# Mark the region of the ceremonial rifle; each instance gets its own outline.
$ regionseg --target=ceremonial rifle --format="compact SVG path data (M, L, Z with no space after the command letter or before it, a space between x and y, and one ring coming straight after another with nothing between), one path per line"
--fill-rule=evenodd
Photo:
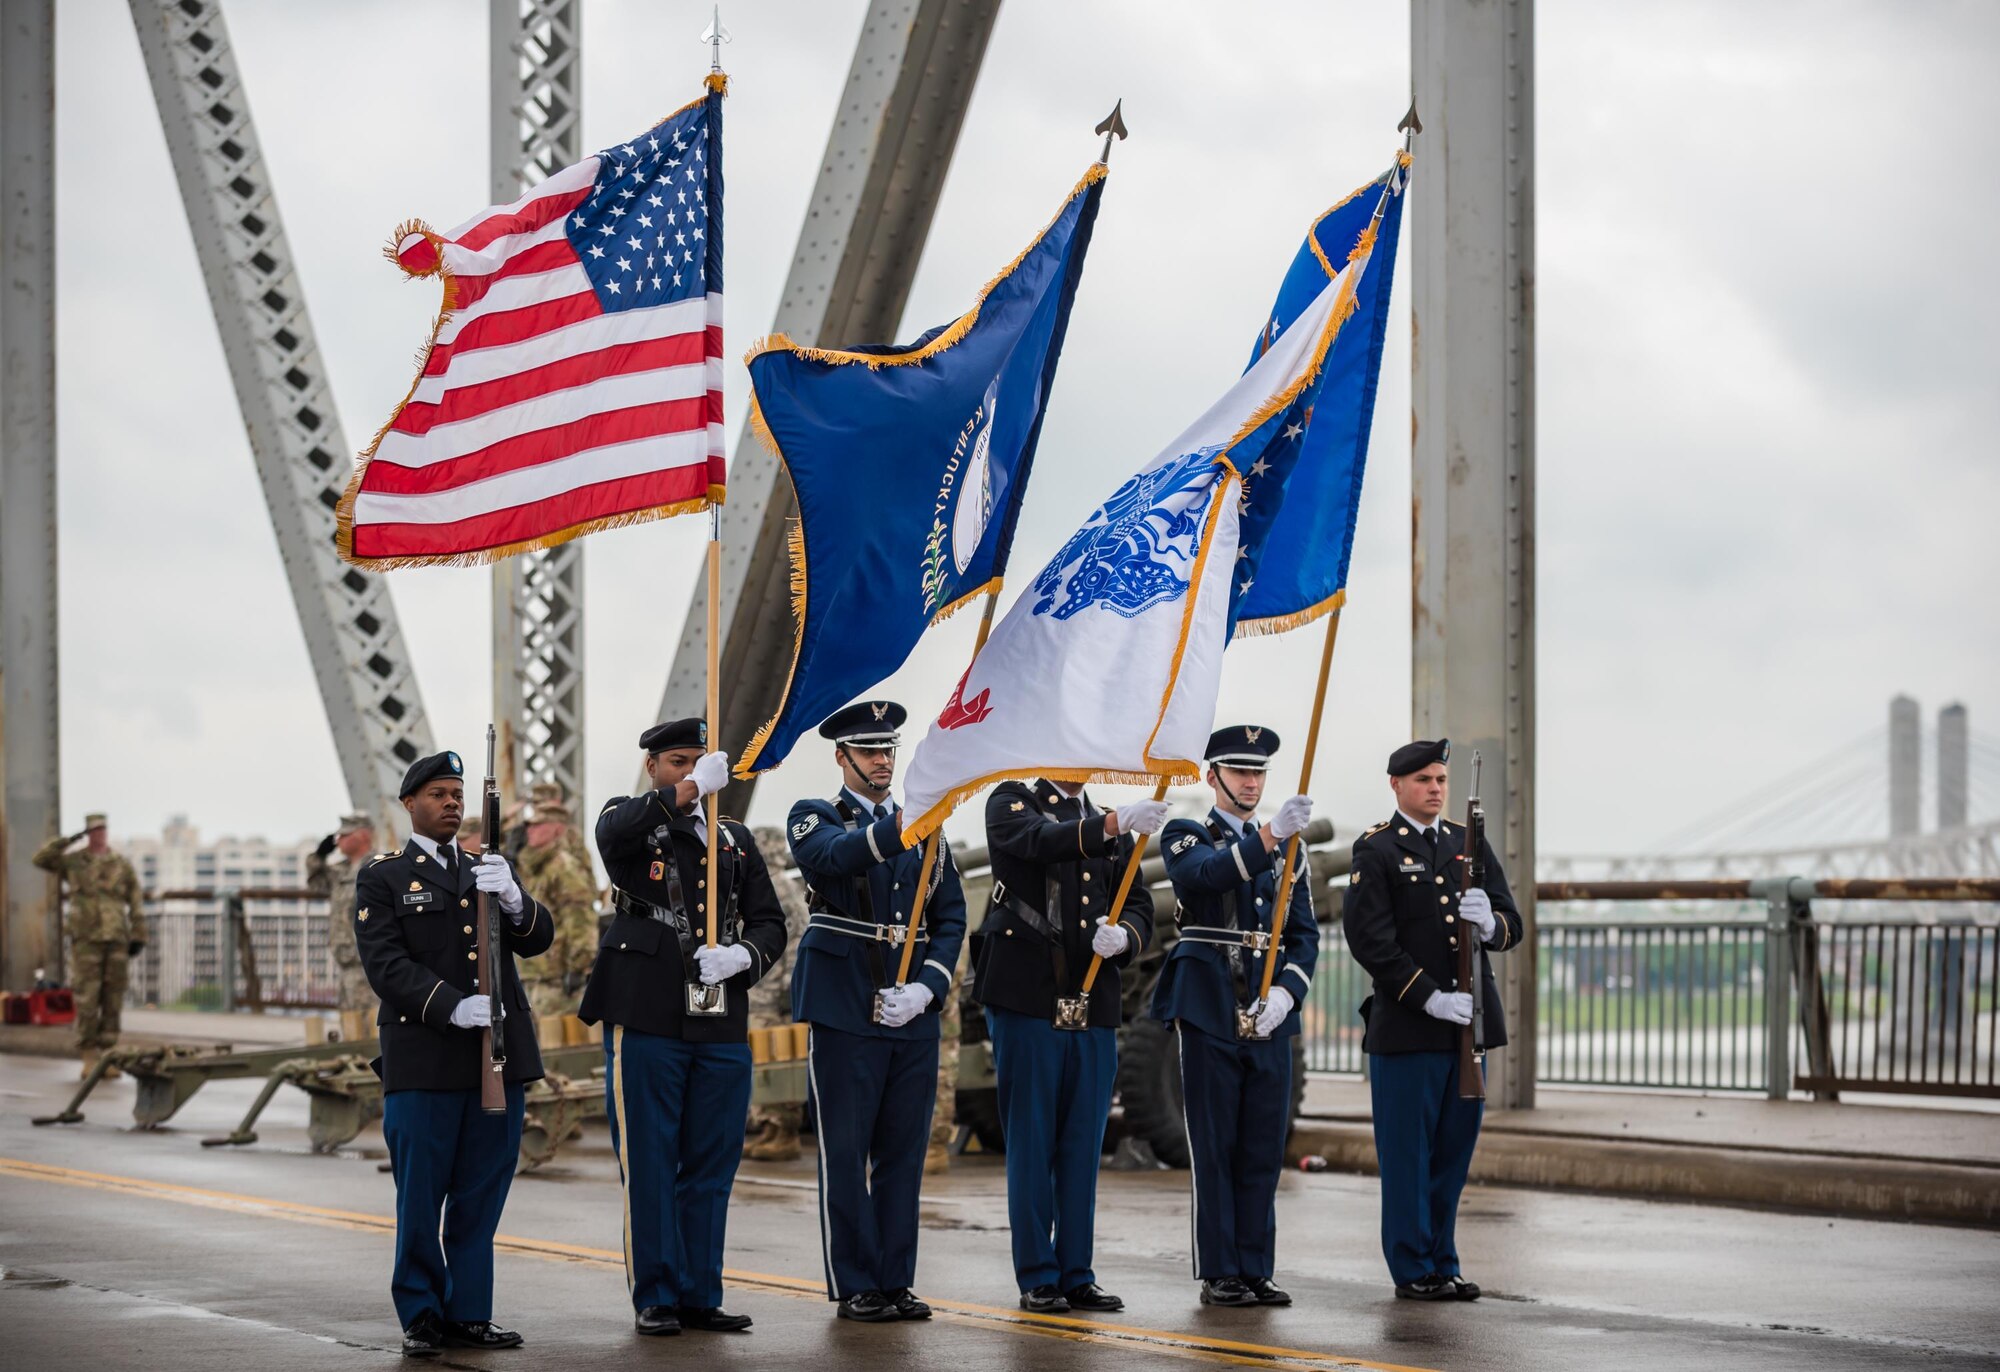
M490 1023L481 1030L481 1109L488 1114L505 1114L506 1106L504 1073L506 1064L504 1027L506 1012L502 973L508 953L504 944L503 913L494 897L483 889L478 892L478 934L476 943L475 976L479 987L488 996L491 1009ZM500 794L496 770L496 731L489 723L482 801L482 839L497 839L500 833Z
M1468 991L1471 999L1471 1020L1459 1032L1459 1098L1464 1099L1485 1099L1486 1092L1483 1074L1484 1045L1483 990L1479 950L1481 940L1476 928L1461 916L1458 921L1457 977L1460 987ZM1473 760L1473 777L1464 829L1465 851L1461 856L1462 872L1461 892L1484 888L1486 869L1484 861L1484 811L1480 796L1481 755L1475 750Z

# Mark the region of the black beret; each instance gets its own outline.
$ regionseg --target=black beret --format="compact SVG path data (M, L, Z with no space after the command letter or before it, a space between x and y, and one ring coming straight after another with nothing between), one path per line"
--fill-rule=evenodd
M442 777L463 778L464 770L459 754L447 751L421 758L411 765L404 776L398 798L406 798L415 793L432 780Z
M833 741L871 747L895 747L900 741L898 731L907 718L907 710L898 703L877 700L857 702L841 709L826 719L819 727L820 735Z
M1257 726L1237 725L1217 730L1209 737L1204 760L1242 770L1266 770L1269 759L1279 750L1280 738L1272 729Z
M706 748L708 743L706 721L698 717L663 722L643 731L639 741L640 747L649 754L680 748Z
M1424 740L1414 741L1395 750L1389 758L1387 772L1392 777L1410 775L1434 763L1448 762L1449 750L1449 739L1441 739L1436 741Z

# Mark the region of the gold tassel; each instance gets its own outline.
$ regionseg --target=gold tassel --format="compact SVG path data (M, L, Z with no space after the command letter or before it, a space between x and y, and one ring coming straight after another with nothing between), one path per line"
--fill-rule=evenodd
M1009 769L991 773L955 788L902 830L902 840L906 848L921 842L941 826L959 806L989 786L1003 781L1044 779L1084 785L1088 784L1155 786L1164 778L1169 785L1186 785L1198 780L1201 774L1192 762L1179 761L1157 764L1165 770L1143 771L1072 769Z
M1234 637L1240 639L1276 635L1307 625L1344 606L1346 599L1344 588L1332 596L1314 605L1287 615L1250 620L1239 620Z
M935 626L954 616L963 609L989 593L997 595L1002 587L1004 578L996 577L984 584L965 592L935 613L930 620L930 625Z
M778 706L771 718L756 730L733 771L739 779L748 779L756 775L755 762L762 753L783 713L789 698L802 650L807 600L807 567L802 518L794 518L789 523L787 531L787 547L790 564L791 607L795 631L794 653ZM772 450L777 455L774 444Z

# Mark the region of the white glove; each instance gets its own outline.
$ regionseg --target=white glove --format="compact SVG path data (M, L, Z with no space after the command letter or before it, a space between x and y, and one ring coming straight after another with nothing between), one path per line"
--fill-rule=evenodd
M1108 959L1121 955L1130 944L1130 933L1123 925L1111 925L1106 917L1099 917L1096 922L1097 927L1092 940L1093 951L1101 958Z
M752 962L752 955L748 947L740 944L713 947L703 946L696 951L695 957L699 971L699 980L706 985L716 985L749 968Z
M490 997L484 994L476 994L465 997L454 1007L450 1019L452 1025L462 1028L483 1028L492 1024L491 1002Z
M1269 997L1256 1017L1255 1028L1258 1037L1269 1038L1292 1012L1295 1003L1290 993L1281 987L1273 986Z
M715 751L704 755L697 760L692 769L689 777L697 786L697 799L721 790L730 780L729 758L725 752Z
M477 860L474 871L476 885L479 890L496 897L503 910L510 914L518 913L523 907L523 895L506 859L498 853L484 853Z
M1156 833L1164 825L1170 808L1165 801L1145 799L1119 807L1116 812L1119 832L1149 835Z
M1487 892L1478 888L1472 888L1465 891L1461 898L1459 910L1460 916L1478 927L1482 941L1490 939L1496 926L1496 918Z
M886 988L882 994L883 1009L882 1022L886 1027L897 1028L909 1023L928 1006L932 998L929 988L919 983Z
M1469 992L1449 992L1440 990L1431 993L1424 1007L1425 1013L1435 1018L1460 1025L1470 1025L1472 1017L1472 1001Z
M1312 801L1309 796L1297 795L1283 802L1269 827L1274 837L1282 842L1302 832L1311 819Z

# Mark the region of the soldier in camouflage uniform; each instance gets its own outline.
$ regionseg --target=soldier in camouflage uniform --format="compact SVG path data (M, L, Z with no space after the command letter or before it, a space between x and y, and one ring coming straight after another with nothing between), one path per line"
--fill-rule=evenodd
M573 1015L593 962L598 938L595 883L588 862L580 862L569 838L574 833L567 808L555 800L536 800L518 863L519 882L550 911L555 928L554 941L548 952L529 963L521 972L536 1016Z
M566 801L559 785L553 782L536 782L531 789L530 804L526 813L535 821L541 818L545 807L553 806L562 812L563 842L569 846L581 870L587 875L594 874L592 847L580 829L575 826Z
M355 935L356 877L374 845L373 823L366 814L345 814L336 832L325 837L306 861L307 888L328 901L328 941L336 976L339 1011L372 1015L378 1004L362 967ZM333 861L336 850L343 861Z
M131 864L108 846L105 814L87 814L83 832L49 839L33 856L34 865L57 876L66 884L65 931L70 942L69 977L75 1000L77 1041L86 1076L104 1050L117 1045L131 958L144 948L146 932L138 878ZM83 852L66 851L80 839L88 843Z
M955 1095L957 1087L962 1022L959 987L963 984L971 940L962 943L951 990L940 1012L940 1047L935 1104L924 1169L926 1174L942 1173L949 1170L949 1146L956 1131Z
M785 914L787 933L782 965L760 979L750 990L748 1001L749 1026L755 1030L792 1023L790 981L798 942L805 930L808 918L803 884L796 869L784 831L778 827L763 827L753 831ZM804 1115L802 1103L752 1107L749 1116L745 1157L758 1161L789 1161L801 1155L799 1137Z

